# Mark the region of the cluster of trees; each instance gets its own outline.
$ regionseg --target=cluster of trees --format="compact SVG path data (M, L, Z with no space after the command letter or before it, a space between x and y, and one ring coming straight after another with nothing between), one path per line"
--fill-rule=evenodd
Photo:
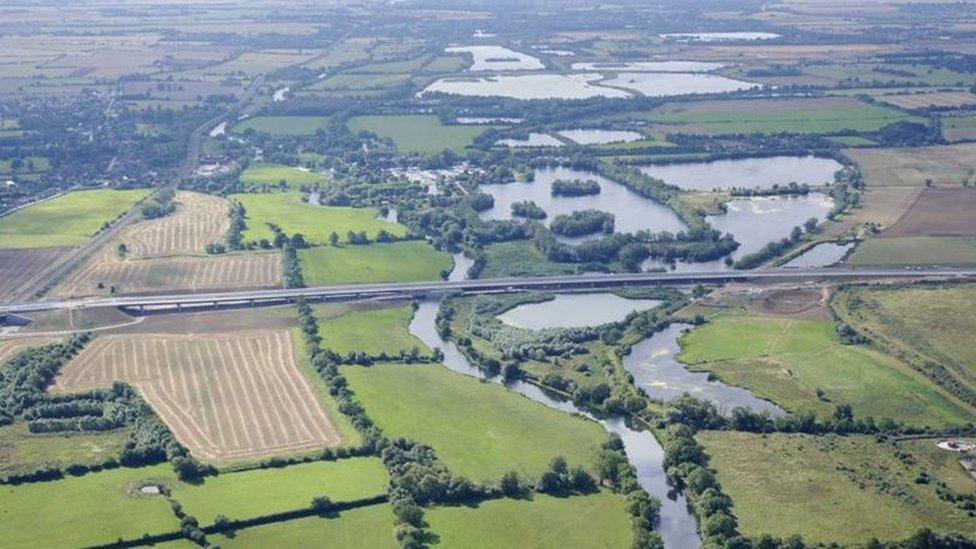
M305 286L300 264L295 246L290 242L283 245L282 250L282 263L284 284L286 288L300 288Z
M140 208L141 215L146 219L154 219L166 216L172 213L176 210L177 204L175 201L175 191L171 188L166 188L158 190L154 197L143 202Z
M586 209L558 215L551 222L549 228L554 234L570 237L581 236L601 232L605 234L612 234L614 230L615 216L609 213L593 209Z
M756 252L746 255L742 257L734 263L734 268L739 269L752 269L771 259L780 255L794 246L799 242L803 234L803 230L799 226L795 226L791 231L790 235L779 240L767 243L763 248ZM814 221L814 227L817 225Z
M240 250L244 248L242 241L242 235L243 231L246 227L246 212L242 203L236 201L232 202L229 214L231 221L226 237L227 245L231 250Z
M494 207L494 198L492 195L485 193L475 193L468 196L468 203L475 212L480 212L488 210Z
M574 197L596 195L601 192L601 185L595 180L581 180L577 179L573 180L567 180L557 179L551 183L551 192L552 196L559 196Z
M0 425L8 424L34 406L45 403L47 397L45 389L53 380L60 368L79 352L90 339L90 333L84 332L72 336L68 341L39 347L32 347L19 353L0 367Z
M805 195L810 193L812 188L807 184L799 184L794 181L786 185L775 184L768 188L732 188L729 195L738 197L767 196Z
M623 442L617 434L611 434L609 440L603 444L597 458L597 469L601 484L608 485L615 491L627 496L627 510L631 517L635 549L663 549L663 541L655 530L659 522L660 516L661 502L647 493L638 482L636 471L627 458Z
M539 220L547 218L547 213L537 204L533 201L527 200L512 203L511 210L512 216L522 218Z

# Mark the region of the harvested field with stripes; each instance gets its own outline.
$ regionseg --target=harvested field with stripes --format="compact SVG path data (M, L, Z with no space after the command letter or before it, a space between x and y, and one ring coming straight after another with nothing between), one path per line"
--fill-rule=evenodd
M133 225L119 239L127 245L129 258L144 258L183 254L203 254L206 244L222 242L229 227L229 203L223 198L194 192L180 191L174 196L179 208L173 214L157 219L144 221Z
M312 385L299 368L289 330L266 330L249 332L214 334L206 336L163 334L111 335L98 337L61 371L53 387L54 391L69 392L109 386L114 380L122 380L134 386L193 455L203 459L222 462L263 458L269 456L313 450L340 444L341 437L333 422L326 414Z
M187 256L138 260L120 260L106 250L75 271L52 291L52 295L59 297L79 297L105 294L113 285L119 294L135 294L153 291L173 290L204 291L228 289L278 287L281 280L281 259L277 252L237 254L202 257ZM100 282L104 286L100 290L97 286Z
M21 249L12 249L0 250L0 302L27 283L69 248L63 247L51 247L47 248Z
M883 95L876 97L876 100L906 109L921 109L931 107L962 107L976 104L976 95L967 91L945 91L941 92L900 94L892 95Z

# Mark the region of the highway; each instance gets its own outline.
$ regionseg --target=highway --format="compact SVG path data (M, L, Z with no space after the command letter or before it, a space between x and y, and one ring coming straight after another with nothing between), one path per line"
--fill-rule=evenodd
M924 277L959 278L976 276L976 269L955 269L943 268L923 270L902 269L780 269L644 273L570 275L541 277L478 279L459 281L436 281L405 283L355 284L286 289L275 289L202 293L184 293L68 300L48 300L0 305L0 316L11 314L25 314L42 311L110 307L133 309L212 307L236 305L266 305L290 302L300 298L337 301L387 297L417 297L458 292L467 293L490 293L532 290L581 290L623 286L652 285L675 286L699 283L756 282L800 282L818 280L847 281L877 279L915 279Z

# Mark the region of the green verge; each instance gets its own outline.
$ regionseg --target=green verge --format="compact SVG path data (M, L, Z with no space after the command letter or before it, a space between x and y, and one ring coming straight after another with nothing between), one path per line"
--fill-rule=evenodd
M438 456L451 471L477 481L497 481L506 471L514 470L531 477L539 475L556 455L563 455L570 464L592 468L599 447L606 439L605 433L597 423L553 410L497 385L490 384L450 371L438 364L418 365L378 364L370 367L346 366L341 370L369 415L388 436L409 438L431 444Z
M29 248L79 245L88 241L103 225L126 211L149 193L149 189L114 190L98 189L71 192L67 194L21 210L0 219L0 249L15 248Z
M171 494L182 506L187 513L196 517L202 525L212 524L216 516L221 514L232 520L250 518L309 507L313 497L325 495L335 502L356 500L371 497L385 493L388 479L384 466L378 458L364 457L305 463L279 468L260 469L222 474L204 478L200 484L175 483L171 485Z
M301 136L314 134L317 130L327 128L330 117L322 116L255 116L247 119L235 125L232 129L232 133L240 134L249 129L279 135Z
M864 544L873 536L887 541L906 538L921 528L929 528L940 533L957 532L970 536L976 535L976 522L962 511L937 497L934 484L916 484L915 479L921 468L910 460L900 460L898 454L906 447L877 442L869 436L840 437L832 435L822 437L780 434L761 435L738 432L701 432L697 437L711 457L711 463L724 490L733 500L733 511L739 520L740 530L745 536L756 537L765 534L782 537L800 533L807 543Z
M425 517L430 524L430 531L441 538L439 544L445 547L463 547L468 549L506 547L523 547L561 549L572 547L628 548L632 546L631 530L624 496L606 491L586 496L558 497L536 494L531 501L507 499L485 501L474 507L435 507L426 511Z
M243 234L243 241L248 242L263 239L273 241L274 235L267 223L277 224L288 236L301 232L309 242L320 244L328 243L331 232L337 232L341 241L345 242L348 231L365 231L370 238L374 238L381 229L399 237L406 235L406 228L401 225L377 219L377 210L370 208L329 207L303 203L301 194L296 192L266 194L242 194L230 195L231 199L240 201L245 206L247 227Z
M340 412L338 402L329 392L329 387L323 378L314 368L304 348L303 337L300 328L296 327L291 330L292 341L296 352L296 359L303 374L313 386L320 402L328 417L339 432L341 439L340 447L356 447L362 443L361 435L355 428L347 415Z
M312 307L319 322L319 333L322 338L321 346L340 354L347 354L353 352L362 352L374 356L384 352L391 355L417 348L424 354L429 354L430 350L417 338L409 332L408 326L413 314L413 308L409 305L362 308L345 305L320 305Z
M392 534L394 518L390 505L374 505L345 511L334 517L312 517L280 522L250 528L235 530L233 537L216 534L208 536L208 540L223 548L272 547L279 549L300 549L319 546L336 547L352 549L394 548L398 546Z
M921 265L966 266L976 265L976 238L970 237L893 237L891 238L870 238L859 245L844 263L855 266L888 266Z
M516 276L541 276L571 274L575 273L575 266L571 264L563 264L550 261L543 256L530 241L512 241L488 245L484 250L486 265L478 277L485 278Z
M354 117L349 120L347 125L351 132L356 133L363 131L368 131L392 140L400 152L415 152L423 154L436 154L446 149L459 152L472 143L475 138L487 130L488 126L468 125L456 125L444 126L436 115L368 115Z
M758 396L772 401L790 411L812 412L823 418L829 416L839 403L850 404L857 418L873 417L877 420L888 418L916 426L962 424L974 420L974 411L938 388L903 362L865 347L840 344L832 322L761 316L730 316L715 317L712 322L688 332L681 338L682 352L677 357L693 371L710 371L727 383L748 388ZM818 398L817 388L823 390L824 398Z
M111 543L120 538L130 539L140 537L144 534L159 534L177 530L179 525L167 501L160 496L141 496L137 491L142 481L151 481L169 484L176 482L171 465L166 463L160 465L135 469L121 468L53 481L12 486L6 485L0 486L0 533L4 547L12 548L61 547L77 547Z
M316 247L299 250L298 254L305 282L309 285L319 285L351 283L431 281L441 279L441 272L450 271L453 264L450 255L436 250L424 241L405 241L390 243L378 243L367 245L354 245L339 247Z
M330 179L322 174L297 167L270 163L256 163L251 165L240 174L240 182L247 185L259 185L263 184L276 185L283 179L289 189L296 190L302 185L326 184Z
M103 463L109 458L117 457L129 435L129 429L120 429L97 433L45 434L30 434L24 421L0 427L0 477L16 474L22 474L39 468L52 466L61 467L73 464L81 464L90 465Z

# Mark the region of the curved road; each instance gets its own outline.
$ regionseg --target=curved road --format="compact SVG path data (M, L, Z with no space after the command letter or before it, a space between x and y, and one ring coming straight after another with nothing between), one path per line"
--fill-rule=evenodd
M889 279L906 279L928 277L955 278L976 276L976 269L946 269L914 270L905 268L897 269L770 269L746 271L713 271L670 273L640 273L573 275L541 277L484 279L403 283L357 284L301 288L219 292L195 294L183 293L55 301L35 301L0 306L0 315L26 313L49 310L109 307L141 308L214 306L239 304L262 305L287 302L303 297L314 300L349 300L396 296L422 297L431 294L456 292L479 293L507 292L530 290L558 290L591 289L631 285L684 285L694 283L719 283L741 281L784 281Z

